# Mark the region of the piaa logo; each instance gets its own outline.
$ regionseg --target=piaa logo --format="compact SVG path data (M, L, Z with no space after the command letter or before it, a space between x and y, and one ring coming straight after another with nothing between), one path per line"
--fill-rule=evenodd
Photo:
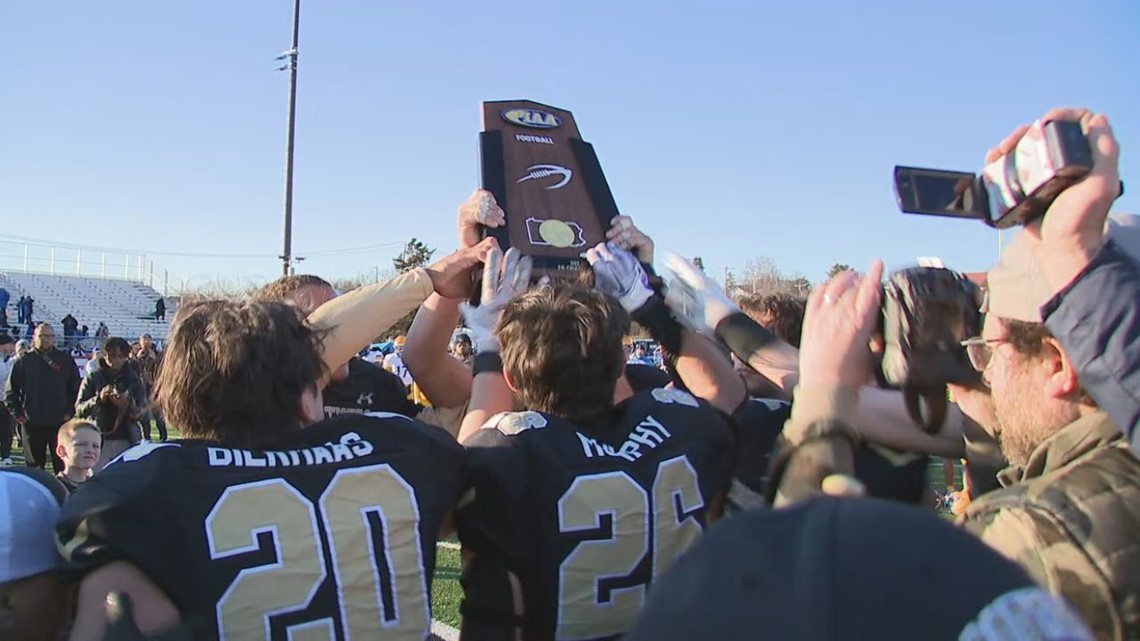
M502 112L502 116L505 121L521 126L540 129L554 129L560 127L561 123L561 119L557 116L543 111L531 109L512 109Z

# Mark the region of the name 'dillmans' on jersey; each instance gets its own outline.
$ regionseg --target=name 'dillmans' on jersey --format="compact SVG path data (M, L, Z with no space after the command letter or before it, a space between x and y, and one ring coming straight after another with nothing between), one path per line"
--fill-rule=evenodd
M295 450L254 452L246 450L211 447L207 448L209 465L213 467L296 467L306 465L317 465L341 462L367 456L375 451L374 445L353 431L343 435L338 442Z

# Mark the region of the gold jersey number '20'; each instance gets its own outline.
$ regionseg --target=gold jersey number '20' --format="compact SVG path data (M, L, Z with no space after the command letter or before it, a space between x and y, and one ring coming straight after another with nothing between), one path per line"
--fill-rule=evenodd
M583 541L567 556L560 568L558 618L555 638L560 640L591 639L620 634L628 629L642 606L647 584L611 589L603 593L602 580L631 575L647 554L652 554L653 578L657 576L698 539L703 529L693 514L704 508L696 473L684 455L660 463L650 494L624 472L617 471L578 477L560 499L558 509L560 530L564 533L595 533L603 529L602 517L609 514L611 526L601 539Z
M258 535L268 532L277 561L241 570L216 605L219 640L271 639L271 619L277 615L305 611L330 572L334 577L343 639L422 639L429 628L429 604L419 529L419 510L412 487L387 464L337 471L316 504L280 477L226 488L205 520L211 558L220 559L263 549ZM284 635L293 641L330 641L336 638L336 626L331 616L290 626ZM321 533L327 541L333 567L327 567ZM374 540L384 540L383 549L375 549ZM383 532L373 532L373 517ZM388 570L384 581L380 568Z

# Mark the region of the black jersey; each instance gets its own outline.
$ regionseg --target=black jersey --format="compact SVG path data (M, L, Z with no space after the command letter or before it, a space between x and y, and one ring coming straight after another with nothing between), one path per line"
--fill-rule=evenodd
M666 387L672 382L669 374L661 369L648 365L630 363L625 365L625 377L634 393L638 393Z
M498 415L466 442L473 495L456 514L463 549L474 553L464 564L463 635L475 639L513 639L514 626L522 626L525 639L611 639L623 633L637 616L650 583L702 534L710 507L723 500L731 475L732 432L726 417L685 392L657 389L636 395L615 407L608 425L587 428L534 411ZM511 574L519 581L525 612L520 620L514 606Z
M330 418L344 413L390 412L414 418L423 408L408 398L408 390L399 377L383 368L359 358L354 358L348 362L349 375L343 380L335 382L327 386L323 392L325 416Z
M921 503L928 488L927 475L930 459L929 455L906 452L902 452L867 442L862 442L853 450L854 475L865 484L868 496L914 504Z
M341 639L422 638L430 628L430 582L434 571L435 543L446 513L453 508L461 492L463 450L445 431L394 415L354 415L328 420L298 432L288 448L271 451L234 450L199 440L136 445L73 493L66 504L57 529L62 555L76 571L84 572L112 561L127 560L149 576L174 602L195 639Z
M783 400L754 398L745 402L731 415L737 426L736 436L737 450L733 485L728 497L727 507L732 511L764 506L771 458L778 444L780 434L791 413L791 404ZM929 456L898 452L867 442L860 442L853 450L854 474L866 485L869 496L911 503L919 503L926 487L926 472Z
M756 398L745 401L731 416L736 424L736 454L733 485L728 497L727 508L734 512L766 505L765 497L767 478L771 456L776 447L784 426L791 414L791 404L780 399Z

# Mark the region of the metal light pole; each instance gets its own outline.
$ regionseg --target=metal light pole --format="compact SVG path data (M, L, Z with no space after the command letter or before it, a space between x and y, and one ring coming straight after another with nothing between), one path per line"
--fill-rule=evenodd
M292 215L295 125L295 116L297 84L298 41L300 0L294 0L291 48L279 56L277 60L284 60L285 64L278 70L289 70L290 76L286 153L284 206L284 235L282 260L283 264L283 275L289 276L292 262Z
M286 275L290 276L295 275L296 271L296 265L305 260L305 257L296 256L292 258L292 262L289 264L288 271Z

